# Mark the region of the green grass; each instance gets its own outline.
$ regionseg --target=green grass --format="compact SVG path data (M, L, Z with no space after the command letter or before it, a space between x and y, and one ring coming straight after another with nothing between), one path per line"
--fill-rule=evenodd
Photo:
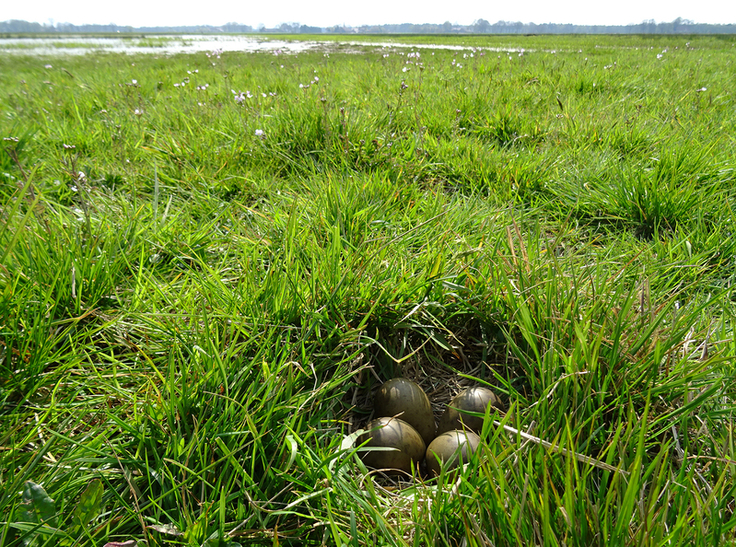
M0 197L0 545L98 545L135 540L153 545L729 545L736 539L734 444L734 210L736 98L733 89L734 41L717 37L574 37L415 37L414 42L464 44L462 51L377 48L322 50L294 55L254 54L135 56L104 54L70 58L0 57ZM456 478L392 480L362 466L354 439L371 414L371 393L379 382L399 374L414 378L425 388L439 413L461 385L484 382L500 394L509 411L487 422L480 452ZM526 48L522 55L470 47Z

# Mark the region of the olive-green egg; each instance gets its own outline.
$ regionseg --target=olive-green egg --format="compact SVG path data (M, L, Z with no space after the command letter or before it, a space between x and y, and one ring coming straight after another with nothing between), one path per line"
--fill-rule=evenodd
M425 454L425 443L417 431L409 423L397 418L383 417L371 421L366 427L366 432L357 439L359 445L369 441L360 453L362 461L368 466L379 469L400 469L410 474L413 461L415 467L418 466ZM397 450L370 450L375 447L392 448Z
M405 378L395 378L384 383L377 391L374 398L374 408L376 416L383 417L397 416L414 427L419 433L426 444L430 443L435 436L436 430L434 416L430 402L426 394L417 383Z
M444 462L444 466L446 470L451 470L464 463L467 463L472 455L480 444L480 439L476 434L471 431L452 430L444 433L438 436L431 442L426 451L426 458L428 470L435 475L440 475L440 462Z
M469 414L469 412L485 415L486 409L489 405L503 411L503 405L498 397L489 389L482 387L472 387L461 392L451 401L442 416L437 430L438 434L457 429L468 429L480 434L483 426L483 418Z

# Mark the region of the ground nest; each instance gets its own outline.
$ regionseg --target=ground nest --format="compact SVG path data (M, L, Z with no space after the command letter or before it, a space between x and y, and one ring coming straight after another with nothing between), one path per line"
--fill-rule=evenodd
M448 353L444 355L436 355L418 354L398 363L393 362L388 366L375 365L364 368L357 377L357 385L346 394L346 402L350 409L348 434L365 427L374 417L374 398L377 391L383 383L393 378L402 377L411 380L420 386L428 396L432 407L435 423L439 423L441 417L451 400L464 389L479 385L490 387L501 399L505 406L509 405L507 399L497 388L491 366L478 360ZM412 477L397 477L386 478L395 484L397 480L401 482ZM505 368L503 364L497 368Z

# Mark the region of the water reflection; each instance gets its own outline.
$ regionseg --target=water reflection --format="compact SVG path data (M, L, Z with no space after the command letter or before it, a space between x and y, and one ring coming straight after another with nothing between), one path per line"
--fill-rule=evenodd
M280 50L291 53L309 50L319 46L319 41L296 41L274 40L248 36L217 36L197 35L175 36L156 36L94 37L71 35L49 38L0 38L0 52L7 54L38 55L82 55L92 52L106 52L136 54L147 53L169 54L184 53L195 53L214 50L251 52Z
M166 54L209 52L214 50L249 52L272 52L295 53L316 49L332 51L362 51L364 47L375 48L403 48L461 50L470 50L469 46L442 44L416 44L389 42L375 42L354 40L346 41L319 41L281 40L254 36L232 35L225 36L205 35L181 35L177 36L141 35L114 37L92 37L80 35L69 35L49 38L0 38L0 53L39 56L81 55L100 52L139 54L153 53ZM492 51L504 51L508 52L521 51L514 48L500 48L484 47L473 49Z

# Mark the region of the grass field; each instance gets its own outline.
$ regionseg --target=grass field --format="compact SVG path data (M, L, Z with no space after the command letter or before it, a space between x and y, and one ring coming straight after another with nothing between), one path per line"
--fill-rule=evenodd
M229 545L497 545L728 545L736 542L736 477L734 323L736 156L736 40L731 37L401 37L394 40L463 45L462 50L334 45L300 55L222 53L173 56L100 54L78 57L0 56L0 546ZM383 380L404 375L422 384L439 413L462 385L488 384L500 395L508 410L487 420L480 451L457 477L389 479L361 464L354 439L371 414L371 394Z

